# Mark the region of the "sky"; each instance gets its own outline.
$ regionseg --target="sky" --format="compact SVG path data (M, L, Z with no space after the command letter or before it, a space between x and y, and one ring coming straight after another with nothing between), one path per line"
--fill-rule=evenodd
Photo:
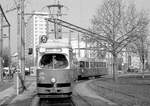
M90 20L91 20L93 15L95 14L96 10L99 6L101 6L103 0L60 0L61 3L65 6L64 11L64 12L68 15L64 17L66 17L67 21L73 24L77 25L81 27L88 28L90 25ZM6 16L11 25L11 51L13 52L17 51L17 16L16 11L12 11L8 13L5 13ZM35 10L36 11L47 11L46 7L45 9L44 7L47 5L53 4L55 0L26 0L25 3L25 12L27 12L29 13ZM150 0L126 0L124 1L130 2L134 2L136 5L138 9L144 9L150 12L150 8L149 3L150 5ZM0 0L0 4L1 4L4 11L8 10L11 8L15 7L14 0ZM27 19L27 15L25 18Z

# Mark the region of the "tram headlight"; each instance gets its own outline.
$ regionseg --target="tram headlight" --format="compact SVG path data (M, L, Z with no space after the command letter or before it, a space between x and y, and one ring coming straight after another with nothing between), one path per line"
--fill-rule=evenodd
M51 78L51 82L54 83L56 83L56 79L55 78Z

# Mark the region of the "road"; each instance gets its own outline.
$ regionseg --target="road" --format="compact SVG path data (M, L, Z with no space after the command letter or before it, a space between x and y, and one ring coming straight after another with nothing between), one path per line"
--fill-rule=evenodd
M14 104L8 105L11 106L55 106L118 106L116 105L121 106L122 104L126 104L126 106L131 106L139 104L139 106L149 106L149 100L146 100L150 98L149 94L150 92L149 88L150 82L149 84L150 78L150 77L145 75L145 77L143 80L141 76L137 75L132 76L130 75L126 75L124 78L123 75L117 83L112 81L111 80L110 78L93 80L88 80L80 82L78 82L74 85L72 98L71 99L53 100L41 100L36 96L33 98L28 98ZM144 103L147 105L140 105Z
M95 92L90 90L88 87L88 83L90 83L90 79L89 81L85 81L76 83L74 86L73 90L73 94L71 98L72 99L40 99L36 96L33 100L32 102L32 106L114 106L115 104L110 101L98 96L97 96Z
M73 95L72 95L71 99L40 99L37 95L33 95L33 97L23 97L26 99L21 99L21 95L20 98L20 100L16 102L10 104L7 106L113 106L107 103L110 101L105 101L105 102L100 100L99 96L96 95L93 91L89 90L87 85L88 85L89 82L90 84L90 79L89 81L85 81L79 82L74 85L73 91ZM33 84L34 87L32 88L31 86L31 89L34 89L35 88L35 84Z
M33 85L32 83L32 87L30 87L30 89L26 94L28 95L21 95L18 97L16 98L18 98L17 102L14 102L8 105L7 103L7 106L114 106L114 104L110 102L112 101L106 100L103 98L96 95L96 93L88 88L88 84L89 84L91 80L85 80L87 81L78 82L74 85L73 90L73 94L71 98L72 99L41 99L36 95L31 94L36 92L35 91L36 86L35 81ZM29 91L31 90L33 90L34 91ZM33 81L35 80L31 80ZM29 95L28 93L29 92Z

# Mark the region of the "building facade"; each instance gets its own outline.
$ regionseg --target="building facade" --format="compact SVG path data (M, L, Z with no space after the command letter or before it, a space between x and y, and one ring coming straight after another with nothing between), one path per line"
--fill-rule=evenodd
M27 19L26 28L25 44L25 52L26 64L27 66L30 65L34 66L34 62L36 57L36 47L39 43L39 40L42 35L46 35L47 31L47 23L45 19L46 18L48 18L48 15L45 15L48 13L42 12L35 12L32 14L40 14L38 15L34 15L30 16L28 20ZM29 50L29 48L32 48L32 52L34 52L30 55L28 54Z

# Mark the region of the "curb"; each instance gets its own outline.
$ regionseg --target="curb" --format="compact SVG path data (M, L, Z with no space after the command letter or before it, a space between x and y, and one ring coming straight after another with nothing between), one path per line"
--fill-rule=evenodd
M14 86L12 86L8 88L1 92L0 93L2 97L0 100L0 106L2 106L8 104L9 104L9 101L10 103L12 99L16 96Z

